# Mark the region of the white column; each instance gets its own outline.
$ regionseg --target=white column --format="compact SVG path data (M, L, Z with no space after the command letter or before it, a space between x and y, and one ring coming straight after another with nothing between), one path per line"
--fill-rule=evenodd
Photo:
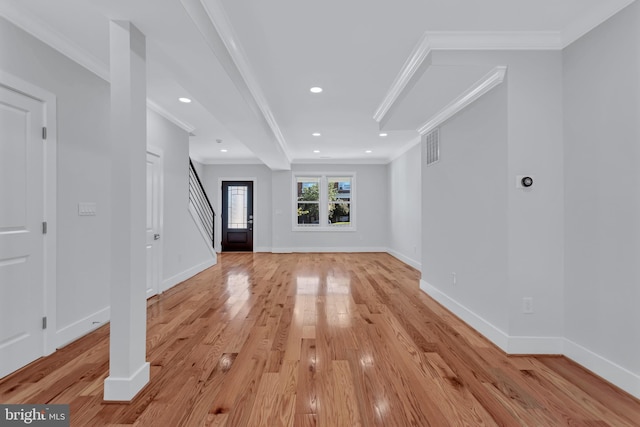
M146 44L144 35L131 23L123 21L111 21L110 26L111 131L111 293L110 372L104 383L104 399L110 401L130 401L149 382L150 372L146 356L146 265L145 242L146 184Z

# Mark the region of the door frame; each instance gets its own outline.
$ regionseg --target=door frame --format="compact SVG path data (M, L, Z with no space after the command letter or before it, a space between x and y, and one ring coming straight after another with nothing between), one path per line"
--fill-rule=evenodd
M43 147L43 174L44 178L43 187L44 202L43 207L43 221L47 221L47 232L44 236L43 243L43 286L44 300L43 315L47 317L47 326L44 330L43 355L53 354L57 347L57 311L56 298L57 294L56 273L57 253L56 249L57 233L57 160L57 126L56 97L53 93L0 69L0 85L8 89L25 95L42 103L44 125L47 129L47 137Z
M159 206L158 221L159 223L158 228L159 228L158 232L160 235L158 253L159 260L158 265L158 287L155 296L165 291L163 284L163 250L164 246L163 242L164 238L164 152L162 148L152 145L147 145L146 153L158 157L159 161L158 163L159 167L159 198L158 202Z
M256 215L256 212L259 212L258 208L257 197L258 179L255 177L219 177L216 189L218 193L217 202L217 210L218 214L215 216L220 219L216 223L216 236L220 236L216 239L215 246L218 253L222 252L221 244L222 236L222 222L221 218L222 212L222 181L248 181L253 183L253 217L254 215L253 224L253 252L256 252L256 247L258 247L257 229L260 222L260 215Z

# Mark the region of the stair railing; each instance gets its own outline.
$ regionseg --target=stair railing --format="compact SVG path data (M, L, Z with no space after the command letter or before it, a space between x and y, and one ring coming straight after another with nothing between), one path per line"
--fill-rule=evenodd
M189 202L192 206L201 223L202 227L210 240L212 246L215 250L214 229L215 231L215 212L207 196L203 186L191 159L189 159Z

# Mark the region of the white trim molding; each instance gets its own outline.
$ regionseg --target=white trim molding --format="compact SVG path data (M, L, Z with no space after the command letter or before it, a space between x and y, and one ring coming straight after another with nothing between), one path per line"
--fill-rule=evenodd
M562 355L570 359L638 398L640 398L640 375L631 371L576 343L565 337L554 337L510 336L445 293L421 279L420 289L489 340L507 354L512 355Z
M565 337L564 344L564 355L608 381L633 395L637 398L640 398L640 375L637 374L599 355Z
M564 338L558 337L516 336L511 336L443 292L421 279L420 284L420 289L461 319L471 327L484 336L500 348L504 352L511 355L526 355L533 354L556 355L563 354L563 346Z
M277 248L272 248L272 253L280 254L287 253L387 253L387 248L383 247L281 247Z
M292 194L291 224L293 232L357 232L357 189L356 172L342 172L338 171L326 172L297 171L291 174L292 180ZM330 201L328 200L329 178L348 177L350 181L349 216L349 225L334 225L327 223L323 223L323 218L329 220L327 207ZM319 197L318 201L319 215L318 224L299 224L297 212L298 204L302 202L298 200L298 178L317 178ZM313 200L309 203L315 203Z
M206 165L264 165L264 162L256 158L226 158L220 159L202 158L198 156L191 155L192 160L194 160L201 164Z
M285 154L287 153L287 144L264 95L247 57L236 35L232 25L220 0L201 0L201 3L205 10L211 22L217 31L239 73L244 81L257 105Z
M422 267L421 262L404 255L401 253L390 248L389 247L386 251L386 252L397 259L410 266L420 271L421 271Z
M402 67L400 71L394 80L388 92L374 114L373 118L376 122L381 123L387 114L399 98L412 79L417 76L417 72L429 56L431 48L426 32L419 41Z
M0 16L4 17L15 25L69 58L80 65L107 81L109 81L109 66L55 30L48 24L22 8L15 6L20 2L13 2L0 1Z
M419 135L425 135L455 115L503 82L506 74L507 66L497 66L453 101L446 107L417 129Z
M390 163L388 158L345 158L341 159L337 158L323 159L322 158L316 159L292 159L292 165L312 164L316 165L378 165Z
M274 137L281 155L277 160L277 164L270 165L272 168L290 170L290 160L285 139L279 127L264 95L247 57L234 31L222 4L219 0L180 0L185 10L204 39L242 95L248 105L256 114L262 118Z
M217 189L218 193L217 200L211 202L217 204L217 212L220 212L219 220L215 222L216 228L216 234L214 234L220 238L216 238L215 247L217 252L222 252L222 217L222 200L223 196L222 191L222 186L224 181L251 181L253 184L253 252L256 252L256 248L262 246L258 245L263 242L260 240L258 231L262 226L261 212L259 209L258 197L259 193L259 183L257 177L244 177L218 177Z
M150 362L145 362L129 377L117 377L109 376L104 381L104 401L120 401L129 402L149 383L150 377Z
M424 280L420 279L420 289L461 319L475 330L495 344L503 351L507 352L509 345L509 338L507 334L483 318L479 316L471 310L464 306Z
M562 35L560 31L445 31L429 32L425 34L429 39L432 49L453 50L560 50L563 48L562 41Z
M164 292L176 285L186 280L215 265L216 265L216 258L205 261L199 264L185 270L162 281L161 286L161 292Z
M177 126L184 130L188 133L192 133L196 128L196 127L178 118L156 103L148 98L147 99L147 107L151 110L157 113Z
M106 307L56 331L56 348L60 348L76 340L102 326L110 321L110 307Z
M48 226L48 233L44 235L43 286L45 309L43 315L47 317L48 327L44 332L43 352L45 356L51 354L56 350L57 341L54 333L57 320L57 187L57 100L56 95L42 88L0 69L0 86L10 89L42 102L43 114L43 123L47 130L47 142L43 148L43 174L44 178L43 197L43 214Z

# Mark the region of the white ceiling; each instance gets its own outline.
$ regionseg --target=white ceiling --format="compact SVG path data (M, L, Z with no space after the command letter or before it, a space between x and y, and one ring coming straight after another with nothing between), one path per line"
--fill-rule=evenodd
M109 19L129 20L147 36L148 90L149 106L193 134L189 148L194 159L209 163L264 163L275 169L287 169L291 162L351 162L386 163L418 140L417 125L423 124L490 70L479 67L421 67L410 90L393 109L393 117L381 121L388 136L379 137L380 125L372 116L392 91L392 84L418 46L436 48L562 48L634 0L393 0L325 0L318 2L283 0L0 0L0 14L108 80L109 72ZM323 93L315 95L308 91L311 86L323 86ZM176 101L180 95L194 99L190 105Z

